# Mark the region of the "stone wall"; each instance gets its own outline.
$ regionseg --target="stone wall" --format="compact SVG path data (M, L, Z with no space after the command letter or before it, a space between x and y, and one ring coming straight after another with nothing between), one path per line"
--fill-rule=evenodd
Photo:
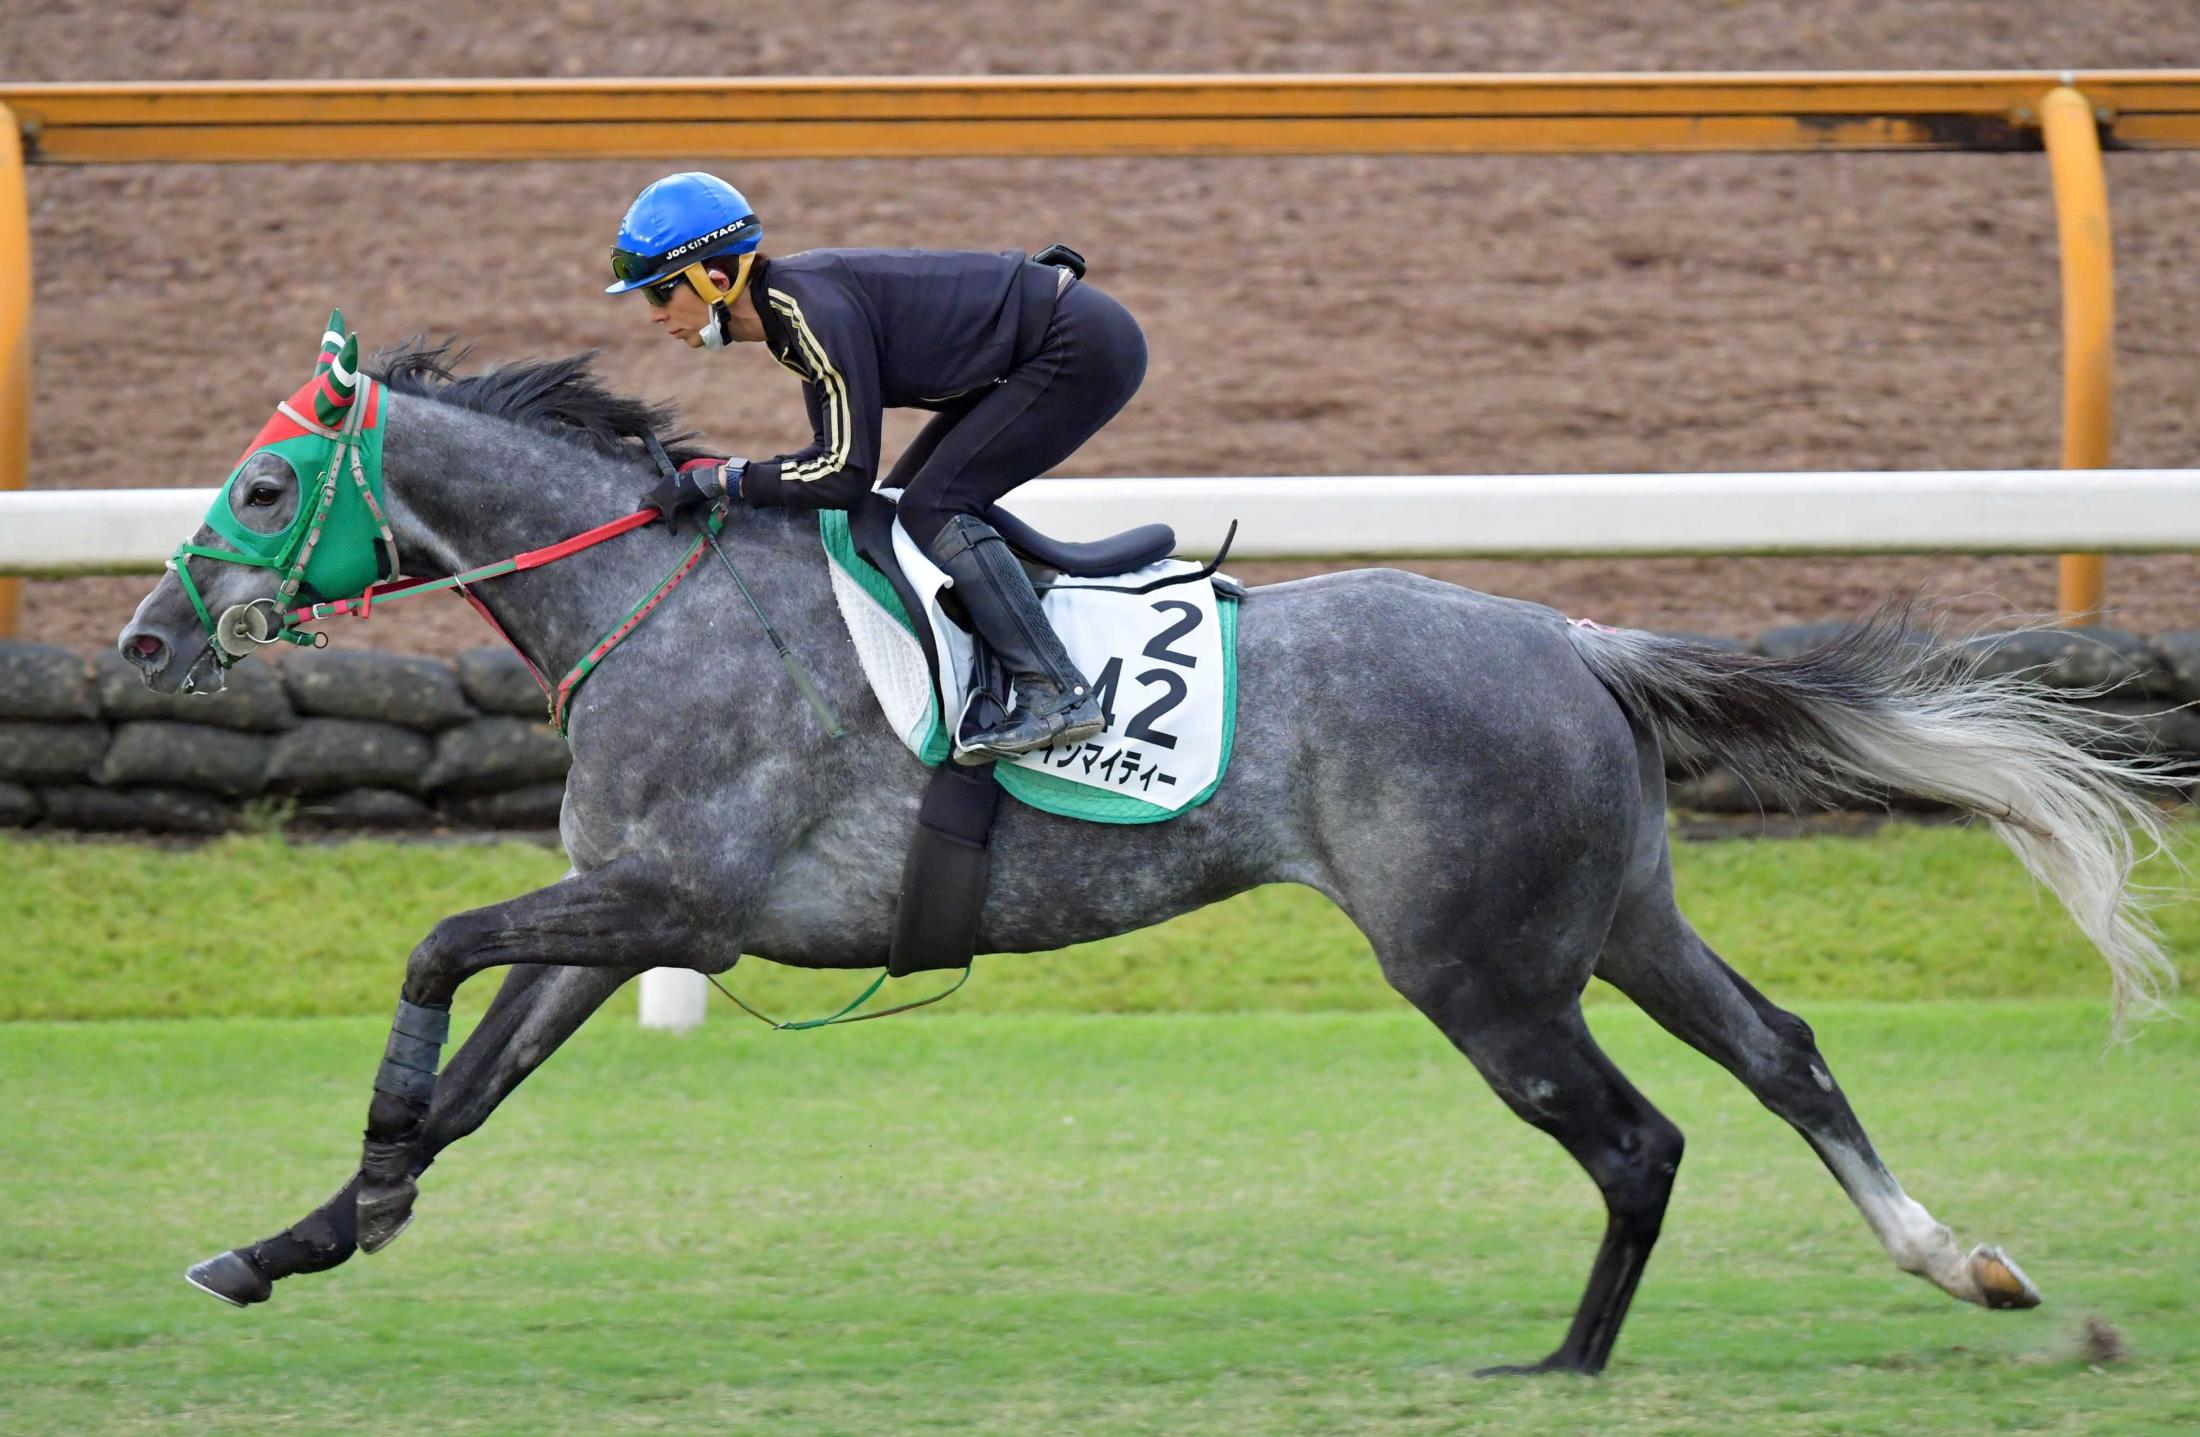
M556 824L568 756L563 741L544 723L544 699L516 654L497 648L478 649L453 661L362 652L300 652L279 663L247 662L230 671L228 688L215 695L164 697L147 691L134 671L111 651L91 660L50 645L0 641L0 827L214 834L260 820L330 828L542 828ZM2088 628L1982 639L1988 672L2028 672L2062 692L2113 689L2111 697L2078 700L2114 721L2127 742L2200 761L2200 710L2181 706L2200 702L2200 632L2166 634L2149 641L2118 631ZM1729 773L1674 777L1673 806L1709 812L1754 812L1763 801ZM1700 641L1775 656L1794 655L1840 631L1837 623L1770 630L1749 647L1724 638Z
M278 664L247 662L233 668L219 694L169 697L152 693L115 653L88 662L70 650L46 645L0 642L0 826L216 834L260 817L330 828L537 828L555 825L569 756L563 741L544 721L545 699L516 655L505 649L481 649L453 661L362 652L301 652Z

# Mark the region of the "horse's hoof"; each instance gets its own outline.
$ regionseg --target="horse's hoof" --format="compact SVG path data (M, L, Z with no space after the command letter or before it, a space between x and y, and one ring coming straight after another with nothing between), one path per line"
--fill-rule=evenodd
M272 1283L240 1253L231 1250L199 1263L186 1270L186 1279L191 1285L232 1306L243 1307L265 1301L272 1295Z
M1980 1245L1971 1251L1967 1262L1979 1290L1981 1303L1991 1309L2026 1309L2038 1306L2042 1299L2038 1289L2011 1258L1996 1245Z
M370 1254L380 1251L402 1233L412 1220L412 1208L418 1190L412 1179L404 1178L397 1185L385 1188L361 1187L357 1199L357 1244L360 1251Z

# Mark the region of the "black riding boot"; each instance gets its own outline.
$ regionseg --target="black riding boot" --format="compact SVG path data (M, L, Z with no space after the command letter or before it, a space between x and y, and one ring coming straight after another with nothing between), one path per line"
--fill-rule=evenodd
M931 557L949 577L979 637L992 649L1013 678L1014 708L1004 722L969 739L957 761L975 764L1064 743L1080 743L1100 733L1105 723L1102 709L1047 620L1029 577L997 532L977 518L959 513L948 520L931 545Z

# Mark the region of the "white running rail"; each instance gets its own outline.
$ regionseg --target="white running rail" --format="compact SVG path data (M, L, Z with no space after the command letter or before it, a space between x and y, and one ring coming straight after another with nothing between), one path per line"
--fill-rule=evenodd
M2081 470L1132 478L1034 481L1018 489L1007 508L1042 530L1069 539L1095 538L1142 521L1174 525L1187 555L1208 555L1233 518L1241 522L1233 554L1244 559L1295 558L1515 557L1968 552L1974 553L2165 552L2200 549L2200 470ZM0 492L0 574L152 573L198 524L214 493L205 489ZM576 528L601 517L575 515Z
M2200 470L2104 470L1143 478L1032 481L1018 490L1008 508L1044 532L1066 539L1096 538L1140 522L1171 523L1186 555L1209 556L1233 518L1240 523L1232 557L1331 559L1789 554L2155 552L2200 550ZM179 540L194 532L214 493L205 489L0 492L0 574L156 573ZM702 1023L708 986L699 973L661 968L640 982L641 1023L677 1031ZM576 528L603 517L575 515Z

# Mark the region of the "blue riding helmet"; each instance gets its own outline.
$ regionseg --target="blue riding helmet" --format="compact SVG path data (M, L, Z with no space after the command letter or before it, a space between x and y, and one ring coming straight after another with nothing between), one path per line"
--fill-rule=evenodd
M762 225L743 194L723 180L703 172L685 172L661 178L644 189L624 217L611 255L615 281L605 289L607 294L624 293L660 282L705 259L728 254L737 255L755 252L761 243Z

